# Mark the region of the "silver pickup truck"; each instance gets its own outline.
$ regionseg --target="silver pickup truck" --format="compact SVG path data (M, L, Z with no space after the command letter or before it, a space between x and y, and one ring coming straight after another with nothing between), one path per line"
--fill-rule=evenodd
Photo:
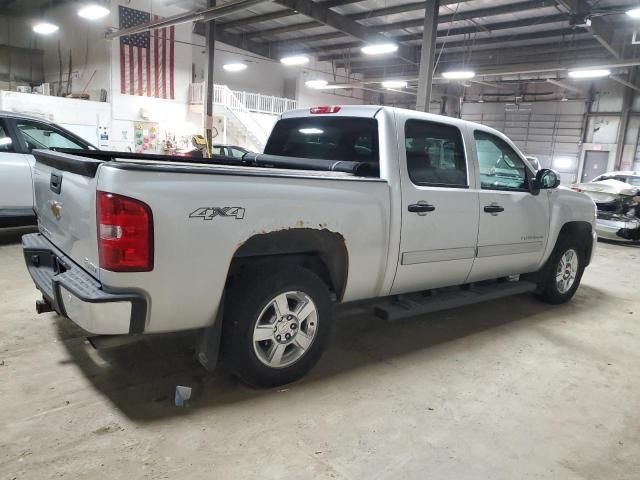
M75 153L35 151L34 185L39 232L22 238L26 264L43 299L38 301L38 311L56 311L94 335L133 335L201 328L198 358L209 369L215 365L219 352L241 378L256 386L274 386L300 378L317 362L328 339L333 304L374 298L376 314L393 319L517 293L532 292L549 303L564 303L572 297L594 252L595 205L586 195L560 187L558 174L545 168L536 173L508 137L488 127L453 118L379 106L334 106L292 111L281 116L271 134L263 154L246 154L242 159L218 158L197 160L90 151Z

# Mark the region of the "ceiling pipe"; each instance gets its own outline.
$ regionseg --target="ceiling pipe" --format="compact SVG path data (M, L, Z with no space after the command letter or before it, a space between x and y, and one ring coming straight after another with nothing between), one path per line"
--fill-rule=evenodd
M200 21L210 21L253 6L262 3L270 2L273 0L238 0L223 4L218 6L210 7L195 11L176 15L151 22L120 30L108 33L106 39L114 39L122 36L135 34L159 28Z
M582 95L586 95L585 91L577 87L557 79L546 79L546 82L555 85L564 89L578 93Z

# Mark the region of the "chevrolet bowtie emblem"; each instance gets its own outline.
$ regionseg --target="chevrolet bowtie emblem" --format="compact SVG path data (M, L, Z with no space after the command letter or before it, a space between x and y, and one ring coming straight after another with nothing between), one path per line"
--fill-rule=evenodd
M63 210L62 203L57 201L50 201L50 208L56 220L60 220L62 213Z

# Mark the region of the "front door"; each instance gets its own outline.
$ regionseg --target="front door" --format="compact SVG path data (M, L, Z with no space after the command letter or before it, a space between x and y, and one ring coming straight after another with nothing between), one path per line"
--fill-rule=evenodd
M588 182L607 171L609 156L609 151L586 151L585 156L583 169L581 178L581 182Z
M402 193L402 224L399 262L392 290L395 294L464 283L473 263L478 227L478 201L477 192L470 189L469 179L474 178L475 170L468 168L462 133L458 127L441 123L404 118L400 116L398 120L399 140L404 147L400 153Z
M480 217L479 222L477 254L468 282L476 281L529 272L535 270L542 256L548 238L549 224L549 190L542 190L537 196L530 193L527 187L529 179L534 174L529 171L521 157L507 141L491 133L476 129L473 134L478 163L480 183L479 202Z
M33 214L33 196L31 166L34 158L30 155L19 153L21 149L16 140L10 133L10 126L6 120L0 119L0 216L17 216Z

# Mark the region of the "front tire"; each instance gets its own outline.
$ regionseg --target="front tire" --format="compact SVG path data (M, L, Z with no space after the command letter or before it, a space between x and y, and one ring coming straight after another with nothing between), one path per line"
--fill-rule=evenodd
M567 237L560 237L548 261L544 268L543 277L543 282L544 288L538 296L544 301L551 304L561 304L570 300L575 293L580 283L585 267L585 257L584 250L577 240Z
M271 270L276 264L271 264L266 267L240 277L230 287L225 308L222 336L222 347L224 356L234 373L247 383L256 387L274 387L295 381L305 375L318 361L323 351L331 329L331 302L328 290L323 281L311 271L296 266L281 270Z

